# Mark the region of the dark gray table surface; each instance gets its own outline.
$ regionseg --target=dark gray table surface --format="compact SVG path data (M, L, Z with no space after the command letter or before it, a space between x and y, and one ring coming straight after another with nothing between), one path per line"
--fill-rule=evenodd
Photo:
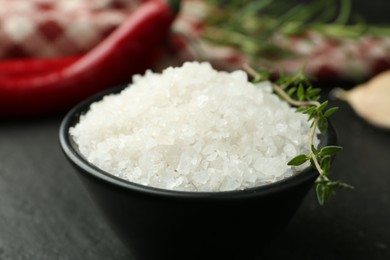
M132 259L131 254L114 235L89 197L77 176L61 152L58 141L58 130L62 115L53 118L23 121L24 120L0 122L0 260L51 259L93 260L106 259L117 260ZM390 171L388 166L390 159L390 132L377 129L367 124L359 118L347 104L339 101L331 101L342 108L332 118L339 138L339 142L345 148L334 161L333 170L335 177L356 186L354 191L339 191L327 206L321 207L317 204L313 189L309 194L287 228L264 255L264 259L390 259Z

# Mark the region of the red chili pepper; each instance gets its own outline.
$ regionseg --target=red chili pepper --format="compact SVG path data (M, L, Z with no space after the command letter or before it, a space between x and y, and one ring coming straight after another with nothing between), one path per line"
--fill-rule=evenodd
M152 63L157 53L163 47L163 42L169 31L171 25L176 16L178 6L180 1L172 1L168 3L161 0L150 0L140 5L125 22L97 46L76 62L65 68L44 75L0 78L0 117L35 116L51 114L57 112L63 112L83 99L101 90L129 81L134 73L143 73Z
M48 73L53 71L62 69L70 65L78 60L82 56L65 56L67 57L43 58L30 58L16 59L4 60L0 61L0 78L13 77L30 76Z

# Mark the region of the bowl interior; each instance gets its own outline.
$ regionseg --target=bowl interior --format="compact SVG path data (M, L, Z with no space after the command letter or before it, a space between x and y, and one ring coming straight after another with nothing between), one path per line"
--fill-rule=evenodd
M173 197L184 197L207 198L213 197L218 198L239 198L249 196L254 193L259 194L275 193L279 191L306 181L317 178L318 174L310 167L285 179L269 184L241 190L214 192L204 192L182 191L169 190L147 186L131 182L117 177L102 170L88 162L84 156L80 152L77 145L69 134L69 129L78 123L80 116L87 112L91 104L96 101L101 100L106 95L118 93L129 85L127 83L113 88L108 89L90 97L77 105L67 113L62 122L60 128L60 144L63 151L69 160L75 165L81 169L86 173L102 181L122 188L134 190L147 193L154 195ZM319 147L327 145L336 145L337 141L335 131L330 121L327 133L320 136L320 142Z

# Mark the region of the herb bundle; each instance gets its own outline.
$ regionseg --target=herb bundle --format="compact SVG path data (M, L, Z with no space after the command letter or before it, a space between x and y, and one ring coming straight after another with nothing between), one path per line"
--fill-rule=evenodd
M334 181L329 178L329 173L332 157L343 148L339 146L325 146L318 150L313 144L314 138L318 129L321 134L325 134L328 127L328 117L338 110L338 107L327 108L328 101L319 102L321 89L313 87L308 79L301 70L299 72L293 75L285 76L280 76L272 86L273 90L277 95L296 108L296 111L308 115L308 121L311 121L310 142L309 141L310 149L308 154L300 154L291 159L287 164L291 166L299 166L309 161L312 167L316 169L319 175L316 181L316 192L319 204L324 205L334 194L336 188L344 188L353 189L351 185L338 181ZM253 83L269 80L272 73L266 70L257 71L245 64L244 68L253 78Z
M354 83L361 82L378 73L390 67L390 59L388 52L390 45L390 28L385 25L374 25L366 23L359 15L352 11L352 0L316 0L299 3L295 1L281 0L276 1L268 0L189 0L183 2L182 14L175 25L174 31L180 43L178 50L178 59L206 60L225 70L234 70L239 68L244 62L261 67L266 67L271 70L291 74L298 70L304 65L306 69L305 74L313 78L319 83Z
M379 36L390 35L389 27L368 25L358 14L351 13L352 0L320 0L297 4L284 0L277 1L267 0L234 0L230 1L208 0L206 3L210 13L205 20L204 30L201 37L207 41L220 46L228 46L241 51L254 60L282 59L294 57L296 53L278 42L281 37L300 36L310 31L314 31L331 38L358 38L364 35Z

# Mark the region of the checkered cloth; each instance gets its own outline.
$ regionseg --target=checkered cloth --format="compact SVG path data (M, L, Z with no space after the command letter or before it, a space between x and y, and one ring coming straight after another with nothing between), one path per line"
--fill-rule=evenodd
M28 57L48 57L72 55L85 53L97 44L117 27L139 4L143 0L0 0L0 59Z
M83 54L95 46L125 20L143 0L0 0L0 59L30 57L53 57ZM326 79L346 79L361 80L369 77L379 72L390 68L390 37L386 36L380 37L365 36L358 39L350 39L346 38L334 39L312 32L300 38L288 37L281 35L276 42L297 54L297 58L274 62L262 60L260 66L265 66L290 73L296 71L306 64L306 73L320 80ZM231 70L240 68L249 58L237 50L203 42L198 39L201 33L202 23L207 13L203 0L183 0L181 11L173 26L173 31L182 37L182 44L173 52L167 51L156 66L157 70L174 65L180 66L186 60L199 59L191 41L201 43L205 59L219 69Z

